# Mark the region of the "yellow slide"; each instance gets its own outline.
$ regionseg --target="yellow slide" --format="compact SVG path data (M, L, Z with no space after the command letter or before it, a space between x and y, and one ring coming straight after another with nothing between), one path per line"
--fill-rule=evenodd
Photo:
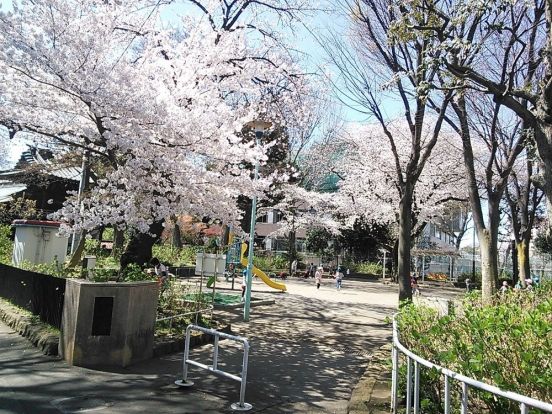
M270 287L274 289L285 291L287 290L286 285L282 283L276 282L271 279L261 270L254 266L253 267L253 271L254 275L259 277L262 281ZM242 242L241 248L241 252L240 261L243 266L247 267L248 261L244 254L247 249L247 244Z

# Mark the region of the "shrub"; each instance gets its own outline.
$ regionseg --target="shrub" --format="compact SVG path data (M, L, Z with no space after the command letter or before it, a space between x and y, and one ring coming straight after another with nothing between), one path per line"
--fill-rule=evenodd
M136 281L153 280L157 280L157 276L154 274L149 274L144 271L138 264L130 263L122 272L120 280L123 281Z
M552 283L547 283L532 291L513 291L495 300L492 305L482 305L479 293L472 293L466 297L458 314L440 317L435 310L419 306L408 305L402 308L398 320L402 343L417 354L428 360L462 374L496 386L504 390L512 391L545 401L552 400L552 293ZM520 409L516 404L502 398L497 399L487 393L472 389L469 394L476 399L475 403L485 407L490 413L516 412ZM422 398L428 399L436 410L426 412L441 412L438 388L442 389L441 378L437 376L433 378L429 375L425 380L430 382L425 386L426 393ZM427 388L434 391L427 393Z
M272 265L273 269L287 269L289 264L287 258L282 255L277 255L273 257Z
M178 261L179 265L195 265L196 259L196 255L199 250L199 248L195 246L186 246L180 250L178 257Z
M480 271L476 271L475 274L475 279L473 273L471 272L463 272L460 276L459 278L460 282L464 282L466 279L470 279L470 283L475 284L481 285L482 281L482 276Z
M274 271L278 270L287 269L288 265L288 259L283 255L276 255L274 256L254 256L253 262L256 267L264 271Z
M110 280L111 279L115 278L117 271L116 269L96 268L93 271L93 281L98 282L106 282Z
M361 263L357 263L354 267L355 271L358 273L377 275L382 275L383 273L383 267L381 264L370 262L363 262Z
M195 265L196 259L196 255L199 249L198 247L194 246L188 246L181 248L183 249L173 248L172 246L165 244L159 245L154 245L152 249L153 257L157 257L162 263L171 265L176 266L191 265Z
M24 261L18 266L22 269L34 272L63 278L72 277L78 277L81 271L80 267L74 268L68 268L62 263L55 260L50 263L41 263L37 264L31 263L27 261Z
M260 256L254 256L253 259L253 264L258 268L265 271L272 269L271 265L272 261L270 257Z
M0 225L0 262L7 264L11 264L13 245L13 243L10 237L11 235L11 227L8 225Z

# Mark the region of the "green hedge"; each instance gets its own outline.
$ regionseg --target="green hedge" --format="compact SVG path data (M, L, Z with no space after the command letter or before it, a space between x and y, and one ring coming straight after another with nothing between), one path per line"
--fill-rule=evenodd
M401 342L415 353L439 365L497 387L548 402L552 401L552 282L541 286L532 291L512 291L503 296L497 296L493 304L483 306L478 292L467 296L457 314L440 317L435 310L420 306L409 305L402 308L398 320ZM442 377L435 372L422 369L422 378L425 382L421 397L426 413L441 413L443 409L440 392L443 388ZM470 388L470 395L475 398L474 406L492 413L506 413L519 411L519 406L502 398L497 398L487 393Z
M196 262L196 254L202 248L195 246L186 246L181 249L175 248L169 245L164 244L162 245L154 245L152 249L153 257L157 257L162 263L169 264L175 266L186 266L184 265L194 266Z
M363 262L359 263L355 263L353 268L357 274L358 273L359 273L375 275L382 275L383 273L383 267L381 264L370 262Z
M265 271L272 271L283 270L288 269L289 263L286 257L282 255L276 255L274 256L254 256L253 262L254 266L255 266L261 270Z
M0 262L5 263L3 264L11 265L12 253L13 247L13 243L10 239L11 229L9 225L0 225Z

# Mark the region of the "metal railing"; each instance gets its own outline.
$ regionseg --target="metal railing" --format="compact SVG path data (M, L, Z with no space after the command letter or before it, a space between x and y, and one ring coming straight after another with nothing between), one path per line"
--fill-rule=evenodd
M231 409L237 411L247 411L252 409L252 405L244 402L246 386L249 349L249 343L247 339L243 337L228 334L211 329L195 325L189 325L186 330L185 349L183 359L183 374L182 379L174 382L180 387L191 387L194 383L188 380L188 365L195 366L212 372L215 374L240 382L240 398L238 403L231 403ZM242 343L244 351L242 365L241 377L218 369L219 338L223 338ZM197 331L214 336L214 344L212 365L211 366L194 361L189 358L190 342L190 335L191 331Z
M420 365L438 370L444 377L444 414L451 414L451 379L461 383L462 396L461 401L461 414L468 414L469 387L476 388L510 400L519 403L520 414L529 414L529 408L536 408L552 414L552 404L544 402L509 391L504 391L496 387L465 376L434 364L416 355L404 347L399 340L399 334L395 315L393 319L392 375L392 391L391 396L392 412L396 414L398 409L399 353L405 354L407 361L406 409L406 414L411 414L413 409L415 414L420 414Z
M173 320L183 318L191 315L195 315L194 319L196 324L198 323L199 315L206 311L210 311L211 315L210 319L212 319L212 315L214 308L213 304L208 306L204 307L196 310L169 316L161 318L157 318L155 322L157 324L160 322L169 321L169 331L173 332L172 331L172 326Z

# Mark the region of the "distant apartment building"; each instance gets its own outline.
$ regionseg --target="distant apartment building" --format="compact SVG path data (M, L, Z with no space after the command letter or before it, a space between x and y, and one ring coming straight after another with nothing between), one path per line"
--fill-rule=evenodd
M449 229L444 229L441 225L436 222L430 222L425 227L418 243L418 249L428 249L448 251L456 251L456 235Z
M258 217L255 228L255 243L261 248L268 251L281 252L289 250L287 234L274 234L281 228L281 224L279 224L282 220L283 215L281 211L274 209ZM306 229L296 229L296 248L298 252L304 252L305 250Z

